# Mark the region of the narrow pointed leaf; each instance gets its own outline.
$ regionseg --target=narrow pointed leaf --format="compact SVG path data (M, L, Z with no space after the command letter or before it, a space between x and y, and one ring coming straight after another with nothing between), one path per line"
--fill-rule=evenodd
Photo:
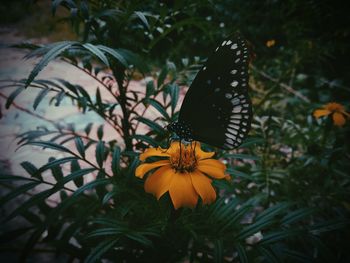
M83 44L83 47L90 51L93 54L100 59L103 63L109 67L110 67L108 60L104 53L97 47L96 46L89 43L85 43L87 44Z
M34 101L33 106L34 110L36 110L36 108L37 108L39 104L44 98L48 93L51 90L49 89L44 89L42 90L41 90Z

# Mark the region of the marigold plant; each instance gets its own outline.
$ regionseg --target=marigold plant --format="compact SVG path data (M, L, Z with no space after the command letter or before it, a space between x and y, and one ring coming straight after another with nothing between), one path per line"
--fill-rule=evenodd
M156 168L159 168L148 176L145 182L145 191L154 194L158 199L168 191L175 209L182 207L195 207L198 201L198 196L201 197L203 204L211 204L216 198L216 193L212 185L212 178L217 179L222 179L226 177L225 173L226 167L222 162L211 158L216 153L212 152L205 152L201 150L200 143L196 142L186 145L179 142L172 142L168 149L156 148L150 148L140 155L140 160L144 161L148 158L155 156L160 157L164 157L165 159L150 163L141 164L136 170L135 175L142 179L146 173Z
M332 103L328 103L325 105L320 109L316 109L313 113L313 114L315 118L319 118L323 116L331 116L333 121L334 125L342 127L346 122L346 118L350 118L350 114L346 112L345 107L339 103L331 102Z

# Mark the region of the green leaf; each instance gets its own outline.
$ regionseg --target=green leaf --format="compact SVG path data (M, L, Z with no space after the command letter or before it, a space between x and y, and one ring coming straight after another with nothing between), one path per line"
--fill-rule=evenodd
M51 90L49 89L45 89L41 90L34 101L33 106L34 110L36 110L36 108L37 108L39 104L48 93Z
M226 172L233 176L236 176L244 178L250 180L252 180L252 176L249 175L241 171L234 169L230 168L226 170Z
M81 168L79 164L78 160L73 160L71 163L71 173L81 170ZM83 177L79 177L73 180L75 184L77 187L81 187L84 183Z
M116 195L117 195L118 192L114 190L112 191L107 193L104 197L102 201L102 204L105 205L107 204L110 199Z
M116 146L114 149L113 153L112 158L111 168L114 176L117 176L119 174L120 170L120 164L121 150L119 146Z
M54 188L52 188L47 190L46 190L36 194L26 201L19 206L3 220L4 222L8 221L22 213L32 206L37 205L44 200L50 196L55 192Z
M311 230L310 232L315 235L319 235L321 233L332 231L339 229L345 228L346 227L350 224L350 220L344 219L334 219L318 223L312 226L310 230Z
M317 210L314 208L302 208L295 211L289 212L282 220L282 224L290 224L295 222L301 219L314 213Z
M268 249L264 247L259 244L259 246L257 246L258 251L264 256L267 261L265 262L274 263L279 263L280 261L273 252Z
M64 175L63 176L62 168L58 165L54 165L56 166L51 167L51 170L52 174L56 181L58 181L62 179ZM52 162L56 160L55 158L49 158L49 162Z
M173 112L174 112L177 105L177 104L179 97L179 88L177 84L171 84L170 87L171 104L172 113Z
M26 177L19 176L13 175L7 175L0 173L0 182L3 183L15 181L27 181L38 182L37 180Z
M27 233L30 230L34 228L32 227L20 227L13 230L5 231L7 232L2 232L0 235L0 244L8 244L12 241Z
M157 101L153 99L148 99L147 102L155 108L165 119L166 120L170 120L170 118L167 112L166 113L166 109Z
M148 22L146 17L143 12L137 11L133 12L138 16L145 26L147 30L148 29L149 31L150 27L150 26Z
M100 59L103 63L109 67L110 67L110 65L107 58L103 52L97 47L96 46L89 43L85 43L87 44L83 44L83 47L90 51L93 54Z
M157 86L158 88L163 85L165 80L168 73L168 68L166 67L164 67L161 71L158 77L157 84Z
M153 80L152 81L148 81L146 85L146 98L148 98L155 93L155 88Z
M82 193L86 190L95 188L96 186L100 186L105 185L111 182L110 181L108 178L103 178L101 179L97 179L86 184L80 187L76 190L72 196L72 197L76 197Z
M244 248L241 244L238 244L234 247L236 247L238 255L240 259L240 263L248 263L248 258L246 252Z
M38 169L38 173L41 173L51 168L65 163L70 162L77 159L77 157L67 157L60 159L56 159L52 158L50 162L44 165Z
M286 258L293 260L292 262L300 262L309 263L314 261L314 259L310 257L306 256L306 255L299 252L283 248L281 252L286 256Z
M149 127L150 127L151 131L154 131L159 134L163 134L164 132L164 130L160 125L153 121L143 117L138 117L137 120L143 123Z
M83 142L81 138L77 136L76 138L75 136L75 145L79 153L82 157L83 158L85 158L85 147Z
M7 99L5 106L6 109L10 109L9 108L13 102L14 100L21 92L25 90L25 88L24 87L20 87L18 88L10 94L8 98Z
M225 154L224 157L227 158L241 159L245 160L243 159L252 160L260 160L260 157L246 154Z
M284 202L272 206L265 210L256 217L256 222L261 221L265 221L269 220L273 217L280 213L285 211L290 207L290 203Z
M10 192L6 195L0 198L0 207L2 207L7 202L12 200L18 196L32 189L41 183L42 182L36 181L38 182L31 182L20 186L16 188Z
M92 249L92 250L88 256L85 261L85 263L93 263L97 261L109 250L119 241L119 238L115 238L117 239L108 239L104 241L99 243L99 245Z
M87 136L90 134L93 124L94 123L89 123L85 128L84 130Z
M98 45L97 48L101 50L110 55L120 62L123 66L128 67L128 63L127 61L124 57L117 49L113 49L105 46L103 45Z
M222 228L219 230L223 233L225 233L225 230L226 232L228 228L233 227L237 224L238 224L238 220L239 220L253 207L250 205L243 205L238 209L236 210L234 205L234 209L228 209L226 210L230 213L226 212L227 214L228 220L225 221L227 222L226 224L222 224ZM224 211L221 215L225 215Z
M86 169L81 169L71 173L63 178L62 180L58 181L54 188L56 189L54 190L58 190L61 188L67 183L73 180L75 180L87 174L89 174L96 170L96 168L84 168Z
M235 238L235 240L242 240L250 236L251 236L260 231L266 227L272 224L274 222L271 220L260 220L262 221L258 221L252 224L242 228L239 232Z
M69 48L77 42L71 41L61 41L63 42L59 42L48 51L34 68L31 72L25 84L25 88L29 86L38 74L50 61L54 59L67 49Z
M86 238L88 239L96 237L99 237L112 236L110 235L115 236L122 234L124 230L125 231L127 230L126 228L116 227L111 227L107 228L103 228L99 229L93 231L88 234L87 234Z
M243 143L237 148L246 148L252 146L254 146L256 144L262 144L265 140L262 138L247 138L244 143Z
M265 245L275 243L280 241L297 235L300 236L302 233L302 231L299 231L295 229L283 229L285 230L270 232L271 233L266 233L263 235L263 239L261 240L259 244Z
M99 141L97 144L96 148L96 152L95 152L97 164L98 164L101 169L103 166L104 159L105 155L105 146L103 141Z
M64 91L62 91L60 92L53 98L57 100L56 101L55 106L57 107L59 106L61 102L64 98L66 96L66 92Z
M48 148L59 151L68 153L73 154L69 149L63 146L52 142L36 141L30 141L26 143L21 146L27 145L31 145L40 146L44 148Z
M134 139L139 140L145 142L154 147L157 147L158 146L158 142L156 141L152 138L148 136L144 135L138 135L136 134L132 136Z
M97 136L99 140L102 140L104 134L103 129L104 127L102 123L98 128L97 131Z
M132 232L134 233L126 233L126 235L125 236L143 245L147 247L151 247L152 245L152 241L143 235L136 232Z
M24 169L25 169L28 174L29 174L33 177L38 178L36 179L42 180L42 176L41 175L38 171L38 168L33 164L28 161L25 161L20 164L23 168Z
M224 252L223 243L222 239L218 239L214 241L214 262L218 263L222 263L223 262L223 258Z

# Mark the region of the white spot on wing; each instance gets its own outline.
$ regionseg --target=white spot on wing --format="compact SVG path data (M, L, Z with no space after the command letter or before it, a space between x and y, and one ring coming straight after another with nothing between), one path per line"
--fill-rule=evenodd
M230 40L228 40L226 44L227 45L229 45L233 42Z
M240 100L237 98L235 98L231 100L232 105L234 106L240 104Z
M232 94L228 93L226 93L225 96L227 99L231 99L232 98Z
M236 43L232 45L231 48L231 49L235 50L233 49L237 49L237 47L238 47Z
M233 114L233 116L232 114L230 118L233 119L242 119L242 115L240 114Z
M238 125L230 124L230 128L231 127L234 129L228 128L229 133L230 131L232 134L234 130L232 129L238 130L239 128L239 126Z
M226 134L225 132L225 136L234 140L236 140L236 136L233 135L227 132Z
M232 74L236 74L237 72L237 70L235 69L230 72Z
M238 124L242 121L239 120L231 120L231 123ZM229 125L230 127L230 124Z
M226 140L227 143L233 145L234 141L232 139L228 138Z
M234 80L231 84L232 87L236 87L238 85L238 81Z
M240 113L242 109L242 107L240 106L235 106L237 107L233 108L232 112L235 113Z
M223 47L225 45L227 41L223 41L222 44Z

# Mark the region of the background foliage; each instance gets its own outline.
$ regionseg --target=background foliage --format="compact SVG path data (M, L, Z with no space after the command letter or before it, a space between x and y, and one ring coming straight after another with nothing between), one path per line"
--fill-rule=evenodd
M20 134L18 144L24 147L29 144L63 153L60 158L50 157L45 165L36 168L29 160L21 164L30 176L2 174L0 180L4 187L16 181L17 188L0 198L1 205L34 189L39 190L14 208L3 221L1 239L4 251L22 235L28 239L19 256L23 262L32 251L44 244L58 254L67 256L67 261L97 262L101 260L136 262L174 262L188 260L192 262L349 262L347 244L349 240L349 123L342 128L334 127L329 119L314 120L311 112L326 102L337 101L349 107L349 17L339 1L120 1L53 0L51 10L54 15L58 10L67 9L67 16L59 19L71 25L77 36L77 41L62 40L47 45L19 44L15 47L29 49L28 58L40 57L27 79L5 82L0 89L12 89L4 107L9 108L19 94L27 92L38 92L33 104L34 109L49 96L51 105L59 106L63 100L71 101L82 113L93 112L105 120L105 124L98 127L88 122L83 130L77 130L73 124L55 125L55 129L43 127ZM215 182L221 196L213 205L174 211L167 196L157 202L154 197L144 193L142 181L134 176L139 152L150 146L166 145L168 136L163 126L177 118L177 104L185 86L189 85L203 61L223 38L238 30L247 38L256 54L251 66L250 92L254 106L254 121L250 136L242 146L231 152L218 151L217 156L226 162L233 182ZM81 86L63 79L41 79L36 76L53 59L59 59L76 67L100 83L93 95ZM7 231L6 224L18 216L25 218L26 224ZM113 126L116 135L114 140L106 140L103 125ZM129 85L132 80L142 80L146 84L143 91L135 90ZM59 194L57 206L48 205L47 200ZM152 118L146 114L150 108L158 113ZM276 40L273 46L266 46L267 40ZM108 91L109 96L102 96L101 89ZM86 180L89 175L93 175L93 180Z

